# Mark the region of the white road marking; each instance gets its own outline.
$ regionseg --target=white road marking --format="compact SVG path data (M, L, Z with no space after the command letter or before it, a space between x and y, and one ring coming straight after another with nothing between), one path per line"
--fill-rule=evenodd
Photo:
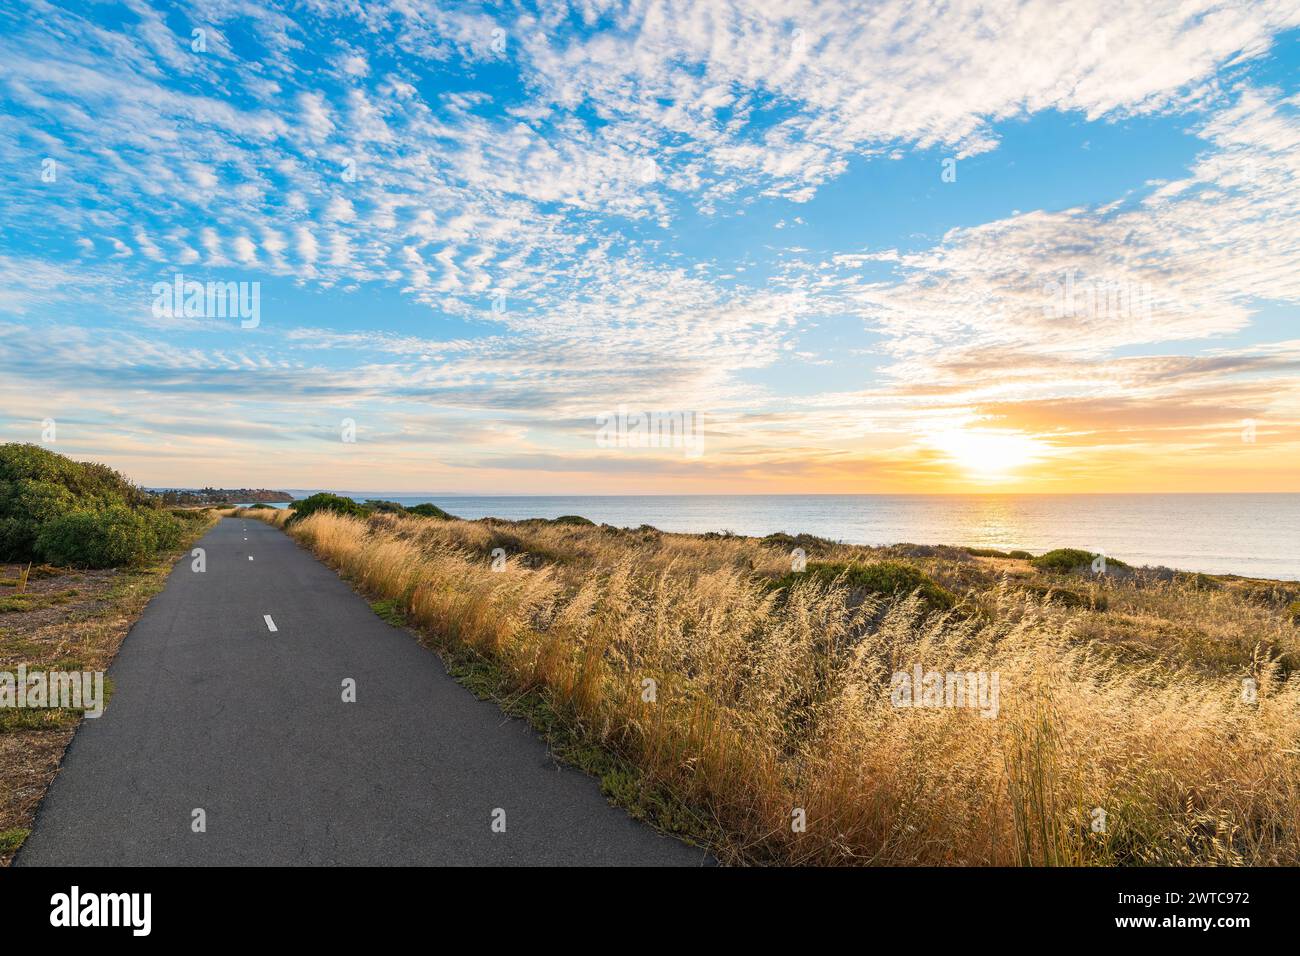
M254 557L250 555L248 558L251 561L255 560L254 559Z
M267 614L263 616L267 627L270 632L277 632L277 627L269 614Z

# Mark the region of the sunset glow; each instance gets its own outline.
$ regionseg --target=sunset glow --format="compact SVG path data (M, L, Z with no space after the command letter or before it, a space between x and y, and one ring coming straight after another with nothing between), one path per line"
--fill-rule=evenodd
M974 428L955 428L936 434L930 441L957 465L964 474L973 480L995 482L1022 471L1029 465L1040 460L1046 452L1046 446L1029 435Z
M1300 131L1296 7L1256 4L1231 12L1232 30L1176 2L1116 12L1082 4L1063 32L1053 3L1021 4L1011 34L991 28L980 4L959 4L919 30L907 3L879 3L868 30L848 5L773 10L720 0L704 16L691 3L568 14L560 7L490 12L469 4L214 8L199 51L183 7L55 5L0 30L0 140L7 166L0 271L0 440L40 442L50 420L59 452L106 462L150 487L199 483L451 493L657 493L1300 490ZM598 440L598 422L621 408L700 424L694 446ZM239 293L212 308L213 289Z

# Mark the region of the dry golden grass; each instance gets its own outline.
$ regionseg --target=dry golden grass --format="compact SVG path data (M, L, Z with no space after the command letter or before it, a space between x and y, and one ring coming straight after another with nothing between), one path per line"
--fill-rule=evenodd
M1276 605L1289 591L1261 603L1256 582L1139 578L1103 583L1042 577L1020 562L973 558L955 549L869 549L813 542L817 559L872 561L904 554L963 600L951 613L930 613L917 596L886 598L855 594L841 583L772 584L791 569L787 542L569 526L545 522L444 521L383 516L364 521L320 512L288 527L288 531L371 596L396 601L409 621L444 645L488 659L515 693L539 693L574 733L635 765L643 788L667 793L696 812L697 828L724 862L795 864L1121 865L1300 864L1300 677L1291 676L1297 630ZM998 673L1000 709L994 719L964 708L900 709L891 704L890 676L919 664L925 670ZM1072 609L1042 595L1071 588L1085 605ZM249 511L247 515L283 525L287 514ZM504 549L506 561L493 571L494 548ZM806 830L793 827L797 809L806 814ZM1105 813L1105 831L1094 830L1098 808ZM1258 695L1242 694L1248 677Z

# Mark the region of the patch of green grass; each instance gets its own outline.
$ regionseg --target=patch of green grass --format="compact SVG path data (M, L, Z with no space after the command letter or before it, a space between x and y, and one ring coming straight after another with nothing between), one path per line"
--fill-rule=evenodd
M904 596L918 591L927 605L934 609L949 609L957 603L955 595L935 582L914 565L899 561L888 560L870 564L861 564L845 562L809 562L804 572L793 572L776 581L773 586L787 588L799 582L811 580L826 584L836 583L851 590L886 596Z
M370 603L370 607L375 614L387 623L395 627L405 627L407 623L405 613L396 599L387 599Z
M7 707L0 710L0 733L6 733L27 730L47 730L71 728L76 726L84 713L82 709L41 707L33 708L17 708Z
M24 730L40 730L61 729L75 727L89 706L64 708L52 707L7 707L0 710L0 733ZM46 664L36 665L28 664L29 672L76 672L90 669L79 659L63 658ZM105 675L102 691L101 708L107 709L114 690L114 681Z
M25 592L0 598L0 613L20 613L65 604L79 593L75 588L60 592L38 593Z
M29 828L14 828L0 831L0 856L8 855L17 851L25 841L31 832Z

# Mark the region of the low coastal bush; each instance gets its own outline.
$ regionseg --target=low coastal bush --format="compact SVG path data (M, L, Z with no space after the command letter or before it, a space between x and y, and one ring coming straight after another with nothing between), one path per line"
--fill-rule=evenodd
M318 512L323 512L356 517L363 517L369 513L361 504L350 498L324 492L319 492L299 501L294 502L292 515L288 518L286 524L292 525Z
M1099 556L1094 553L1075 548L1054 549L1030 561L1031 565L1039 570L1051 573L1064 574L1091 571L1093 563ZM1130 565L1118 559L1105 557L1106 569L1128 569Z
M581 516L575 515L563 515L551 520L553 524L588 527L595 527L595 522Z
M777 532L764 537L760 540L765 544L784 549L788 553L797 548L802 550L807 555L821 555L830 551L834 546L834 541L809 534L792 535L782 532Z
M293 503L292 512L284 524L292 524L320 511L360 518L376 515L413 516L448 520L454 517L433 504L422 504L407 508L396 502L379 499L369 499L363 503L358 503L353 498L322 492Z
M167 513L181 521L196 524L206 522L211 516L212 509L208 508L169 508Z
M161 507L160 500L135 486L113 469L98 463L77 462L33 444L7 444L0 446L0 561L37 561L94 568L139 563L159 549L174 547L180 540L183 519Z
M1032 554L1023 550L1002 551L997 549L977 547L967 547L962 549L971 556L1007 559L1029 560L1033 558Z
M980 557L1005 558L1010 557L1009 553L996 549L976 547L967 547L962 549L971 556Z
M181 524L167 512L155 510L133 510L120 504L98 510L78 510L51 519L43 524L37 536L36 549L48 561L57 565L93 568L102 568L141 563L157 551L176 547L181 537Z
M428 518L432 518L440 520L450 520L454 517L439 507L431 503L421 503L406 509L407 514L419 517Z

